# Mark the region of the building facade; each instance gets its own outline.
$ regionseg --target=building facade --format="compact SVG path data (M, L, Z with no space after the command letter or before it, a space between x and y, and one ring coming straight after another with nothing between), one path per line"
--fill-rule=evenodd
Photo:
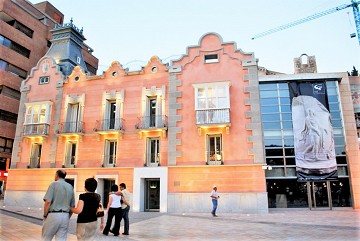
M111 184L125 182L132 195L132 211L144 211L177 212L211 212L210 191L217 184L221 197L220 212L268 213L268 207L308 207L301 202L302 194L301 183L296 183L289 89L287 83L299 81L326 81L329 104L334 125L338 166L340 182L335 183L337 188L341 185L347 188L349 196L347 205L359 209L358 163L359 157L353 108L351 100L349 78L343 73L319 74L315 72L286 75L260 68L253 53L245 53L232 42L224 42L217 33L208 33L200 38L198 45L188 47L186 52L180 59L172 61L170 65L163 64L157 57L152 57L147 64L137 71L130 71L117 62L113 62L109 69L99 76L91 76L85 73L84 65L71 66L72 72L67 76L68 69L55 63L60 62L64 64L73 62L64 55L61 62L55 59L56 40L45 56L39 60L27 79L22 82L20 108L8 185L5 198L5 205L25 205L22 201L26 195L26 205L43 206L42 198L57 168L65 168L68 174L67 181L73 184L76 194L83 193L83 184L86 178L95 177L98 181L98 192L106 205ZM54 31L54 35L65 32L76 35L78 31L70 25Z
M26 0L0 0L0 104L0 175L1 187L4 188L6 180L7 169L10 165L18 112L20 99L20 85L30 72L31 68L35 66L40 58L44 56L51 44L50 40L52 35L50 31L58 24L63 25L64 15L47 1L36 4L35 5ZM82 50L89 73L96 74L98 59L92 55L92 49L85 45Z

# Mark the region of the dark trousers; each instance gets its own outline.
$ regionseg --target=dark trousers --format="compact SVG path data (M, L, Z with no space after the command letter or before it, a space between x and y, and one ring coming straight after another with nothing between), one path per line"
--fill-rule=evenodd
M124 233L129 234L129 213L130 207L128 206L124 209L122 209L122 217L124 220Z
M115 223L112 229L112 233L115 235L119 235L120 229L120 224L122 216L122 209L120 208L109 208L108 212L107 217L106 225L103 231L103 234L108 235L109 232L111 227L113 217L115 216Z

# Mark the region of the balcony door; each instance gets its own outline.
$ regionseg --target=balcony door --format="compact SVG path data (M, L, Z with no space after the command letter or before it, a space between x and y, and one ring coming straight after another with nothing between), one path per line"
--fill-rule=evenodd
M42 144L37 143L33 143L35 144L32 144L32 148L30 160L30 168L35 168L40 167L40 163L42 147Z
M160 139L158 138L149 138L147 141L147 165L150 166L158 166L160 162Z
M218 135L208 135L208 143L207 150L208 164L211 165L219 165L221 164L223 160L222 155L222 138L220 134Z
M69 104L68 115L67 122L65 128L66 131L69 132L79 132L79 128L80 112L79 103L72 103L74 104Z
M157 101L156 97L151 97L150 99L149 97L148 112L148 123L149 127L156 127L156 123L157 109Z

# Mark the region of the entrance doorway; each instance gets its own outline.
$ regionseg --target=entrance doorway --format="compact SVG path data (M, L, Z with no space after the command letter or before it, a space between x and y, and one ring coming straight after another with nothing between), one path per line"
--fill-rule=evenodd
M154 211L159 212L160 208L160 179L145 179L145 211Z
M111 186L115 184L115 180L109 179L103 179L103 206L106 207L107 207L109 199L109 194L111 191Z

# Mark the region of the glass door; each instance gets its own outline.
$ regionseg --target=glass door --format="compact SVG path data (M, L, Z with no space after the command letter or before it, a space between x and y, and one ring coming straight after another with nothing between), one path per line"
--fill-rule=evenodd
M145 211L157 211L157 213L160 209L160 179L146 179L145 182Z

